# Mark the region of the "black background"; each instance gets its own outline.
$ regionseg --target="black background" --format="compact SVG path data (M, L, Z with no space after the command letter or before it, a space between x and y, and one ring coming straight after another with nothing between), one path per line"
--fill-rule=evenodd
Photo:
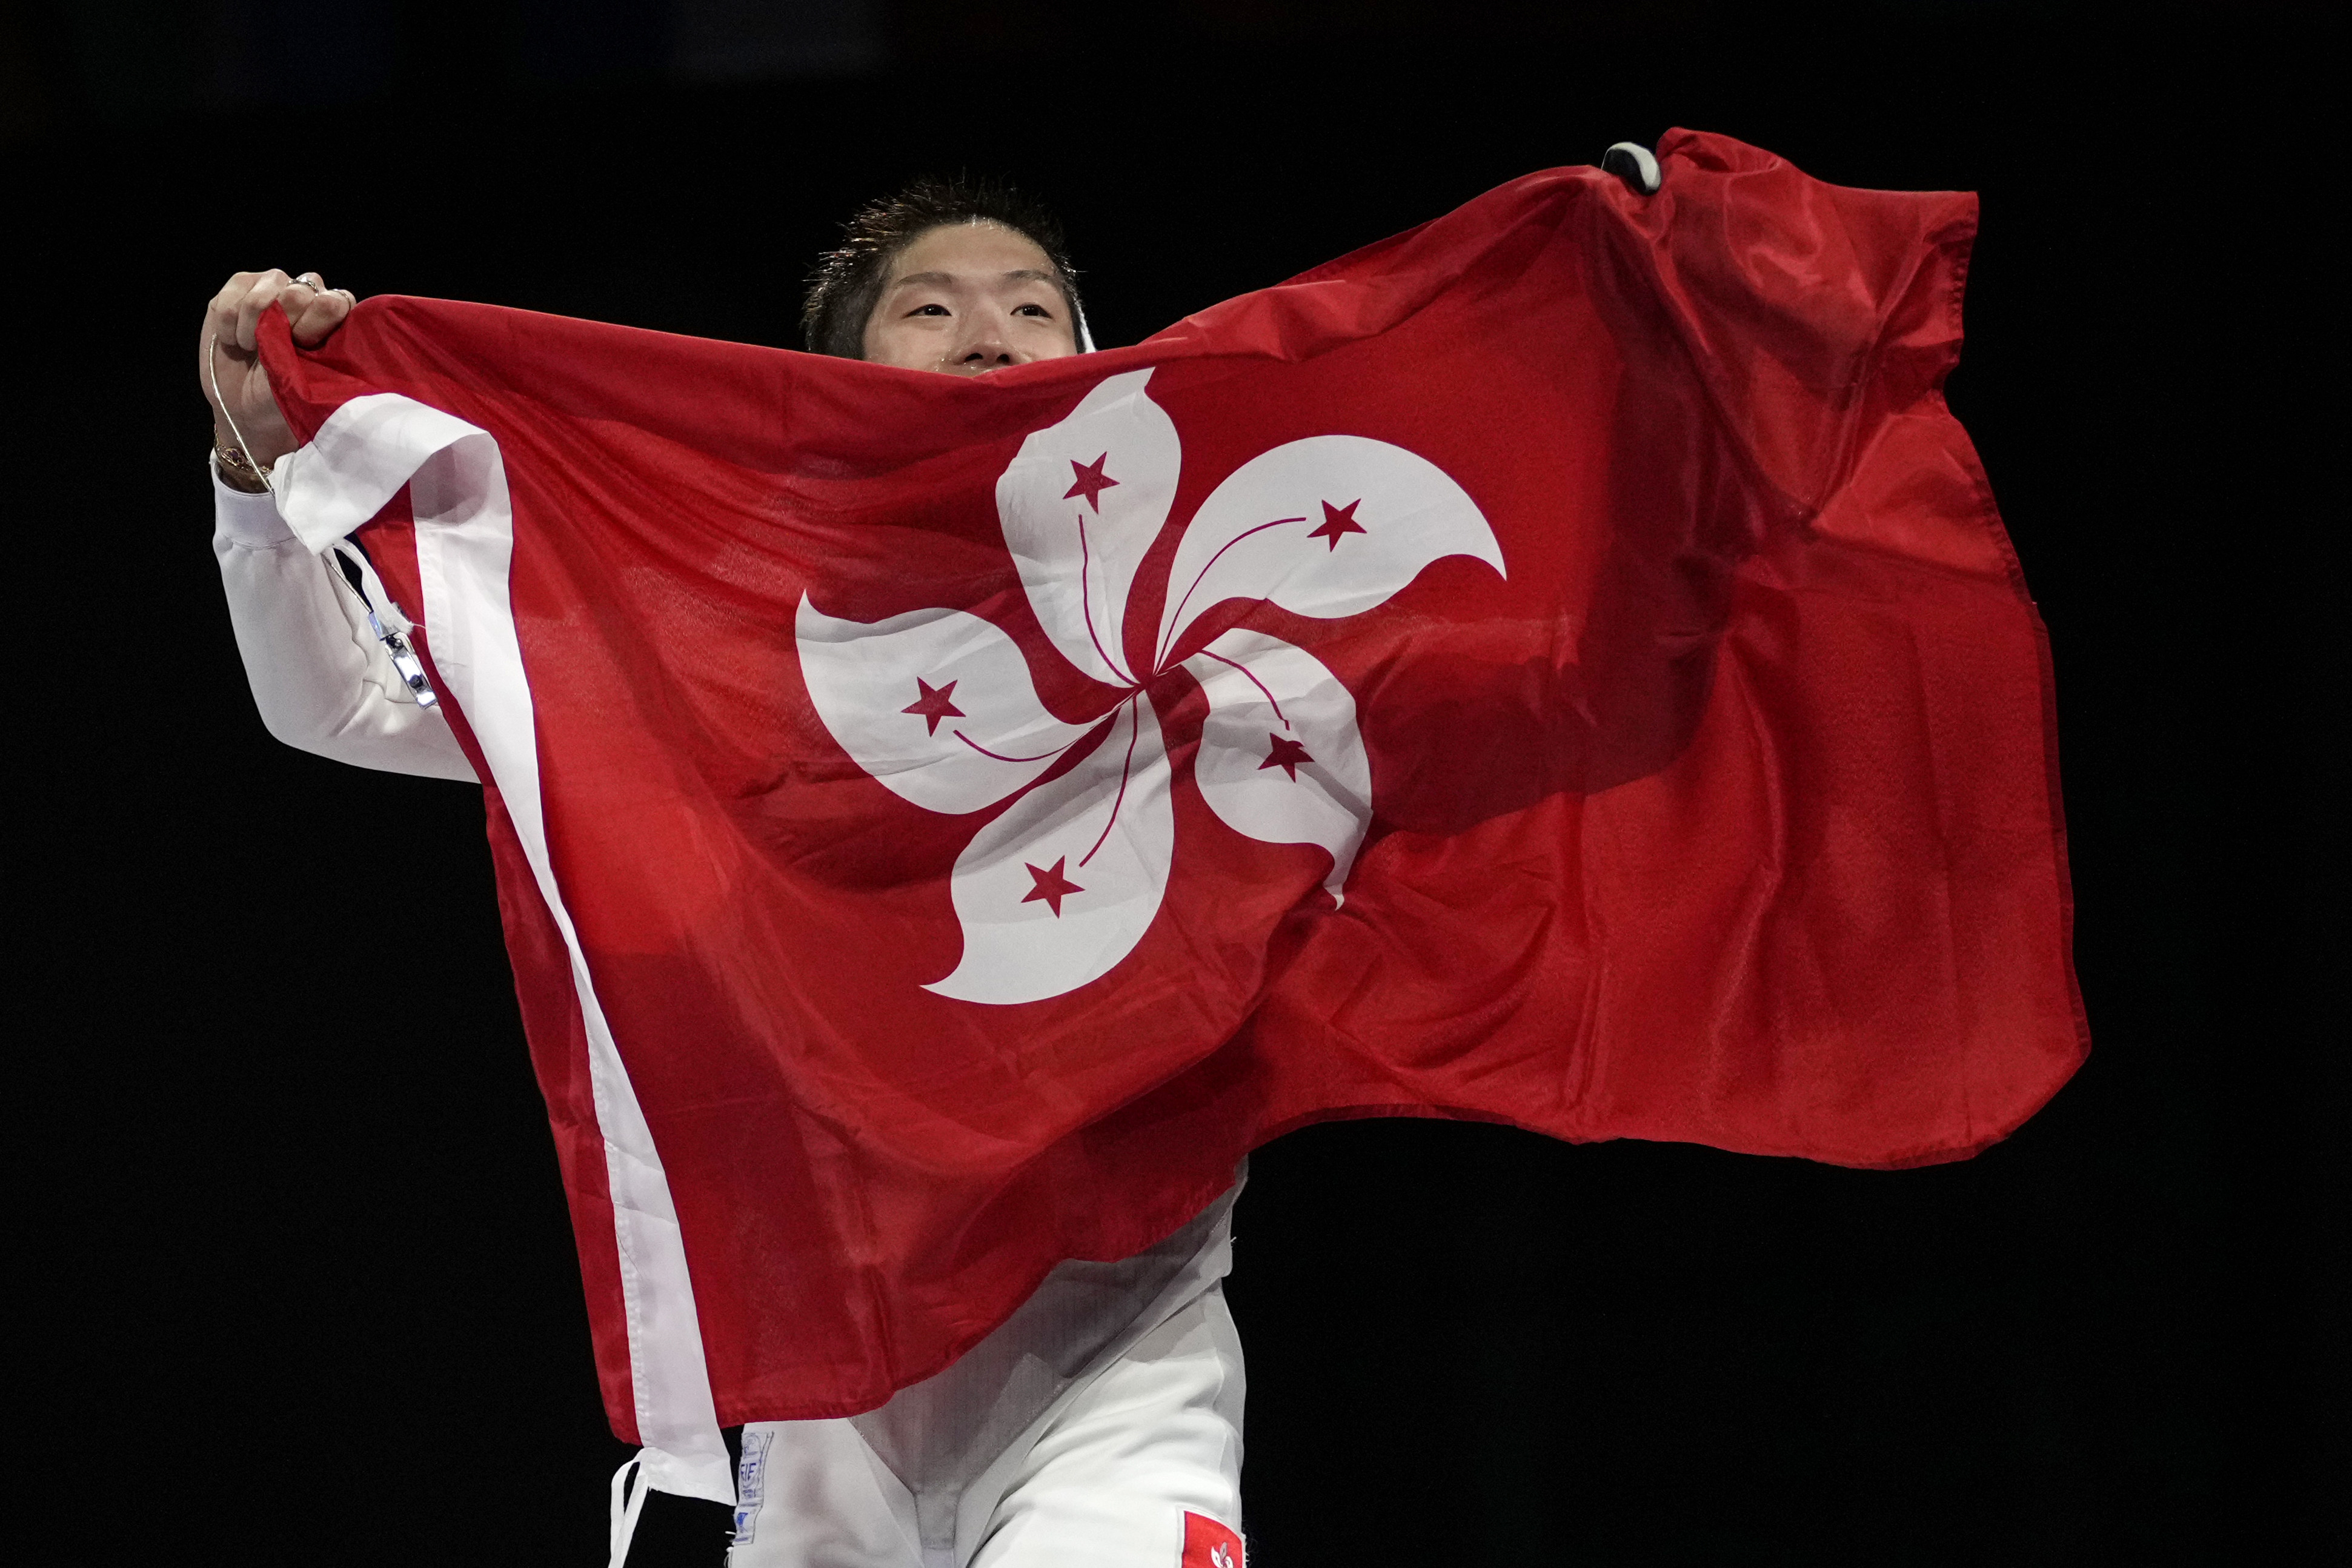
M2337 1170L2342 1106L2291 1000L2342 932L2289 914L2322 849L2276 733L2281 713L2333 716L2291 686L2332 524L2291 492L2294 464L2336 439L2294 421L2323 311L2276 242L2325 217L2333 189L2287 171L2325 161L2276 119L2315 37L2281 12L1887 4L1794 10L1187 4L1139 22L1066 5L818 5L809 48L765 21L742 80L684 47L679 6L89 5L16 26L6 72L12 332L9 670L16 703L18 1209L32 1380L16 1425L56 1557L583 1563L602 1561L605 1479L625 1453L602 1421L568 1228L499 940L477 791L347 769L271 743L247 698L213 569L193 349L202 302L235 268L314 268L356 291L444 295L790 346L801 273L856 203L924 170L1011 174L1066 215L1100 342L1114 344L1441 212L1509 177L1686 124L1740 136L1841 184L1980 191L1984 213L1952 403L1979 446L2053 638L2091 1061L2013 1140L1963 1165L1870 1174L1669 1145L1566 1146L1498 1128L1400 1122L1314 1128L1262 1151L1239 1215L1232 1301L1251 1350L1247 1515L1257 1564L2301 1561L2331 1458L2306 1417L2330 1347L2311 1285L2343 1230L2302 1206ZM634 1561L717 1562L716 1510L658 1501Z

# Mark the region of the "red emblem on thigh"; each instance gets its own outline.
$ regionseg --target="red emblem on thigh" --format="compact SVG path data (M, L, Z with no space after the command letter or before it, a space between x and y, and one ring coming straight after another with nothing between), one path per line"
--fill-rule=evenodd
M1180 1568L1244 1568L1244 1547L1242 1535L1219 1521L1199 1513L1188 1511L1184 1514L1184 1539Z

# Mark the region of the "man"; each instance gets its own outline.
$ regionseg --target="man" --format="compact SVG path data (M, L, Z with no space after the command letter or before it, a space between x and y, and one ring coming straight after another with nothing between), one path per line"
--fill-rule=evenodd
M754 1423L742 1432L735 1568L1097 1568L1209 1563L1237 1530L1244 1376L1238 1342L1222 1294L1235 1186L1171 1237L1122 1262L1061 1264L1012 1318L950 1368L865 1415L840 1420ZM278 517L267 489L267 469L295 446L257 353L257 323L270 307L284 310L298 342L316 347L342 323L353 300L313 273L236 273L210 304L199 342L200 379L215 411L215 545L239 647L266 726L284 742L356 765L473 782L476 774L443 717L404 678L377 627L399 617L355 546L325 562L309 554ZM915 371L971 375L1090 348L1058 224L1037 205L1002 187L925 181L861 211L813 277L803 323L810 350Z

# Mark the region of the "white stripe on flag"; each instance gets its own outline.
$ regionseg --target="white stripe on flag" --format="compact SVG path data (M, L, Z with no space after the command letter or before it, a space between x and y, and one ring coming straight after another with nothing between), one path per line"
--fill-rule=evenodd
M381 393L353 399L333 411L310 444L280 460L274 472L278 509L306 546L322 552L374 515L405 483L411 486L425 637L444 685L473 728L544 900L565 942L585 1029L594 1104L606 1152L642 1461L641 1486L732 1505L735 1477L717 1425L682 1237L658 1152L598 1001L573 924L551 869L540 789L533 700L521 657L508 589L514 525L500 450L486 431L404 396Z

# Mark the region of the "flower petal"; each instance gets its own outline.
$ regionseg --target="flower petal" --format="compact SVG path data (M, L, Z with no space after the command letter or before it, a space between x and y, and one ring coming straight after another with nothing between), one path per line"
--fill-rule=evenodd
M1031 790L982 828L958 860L950 882L965 948L956 970L926 988L948 997L987 1004L1017 1004L1059 995L1102 976L1135 949L1158 912L1169 877L1173 834L1170 765L1151 704L1139 696L1122 706L1099 746L1068 773Z
M1144 391L1150 369L1111 375L1093 389L1064 420L1030 435L997 483L1001 526L1036 617L1055 646L1076 668L1097 679L1118 686L1137 685L1122 645L1126 605L1136 570L1165 521L1181 467L1181 442L1168 416Z
M1296 614L1323 618L1343 617L1380 605L1409 584L1431 563L1448 555L1470 555L1506 574L1501 548L1483 514L1461 486L1432 462L1392 444L1354 436L1320 436L1278 446L1238 468L1202 503L1177 549L1155 651L1163 662L1192 620L1224 599L1265 599Z
M859 766L902 797L930 811L959 815L992 805L1035 778L1092 726L1066 724L1050 715L1037 697L1025 658L1010 637L985 619L950 609L925 609L868 624L826 616L803 595L794 628L803 674L816 712L835 739Z
M1195 778L1207 804L1229 827L1263 842L1316 844L1327 850L1334 861L1324 885L1337 901L1370 819L1370 767L1350 692L1318 658L1291 644L1243 628L1224 633L1183 664L1202 687L1211 705L1195 764Z

